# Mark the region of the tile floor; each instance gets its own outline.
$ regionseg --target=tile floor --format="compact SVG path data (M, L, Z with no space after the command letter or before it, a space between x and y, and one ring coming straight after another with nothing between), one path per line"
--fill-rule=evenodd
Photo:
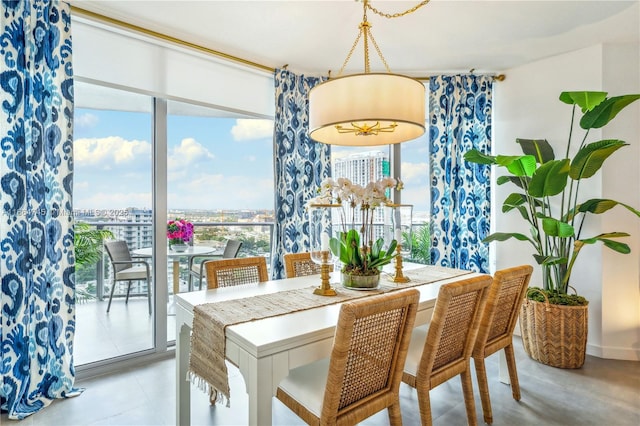
M494 425L555 425L636 426L640 424L640 362L607 360L588 356L583 368L575 370L563 370L542 365L530 359L523 352L521 342L516 338L515 347L522 394L521 402L512 400L510 387L497 381L497 354L486 360L494 417ZM174 359L168 359L113 374L80 380L75 385L86 388L83 394L74 398L56 401L44 410L18 423L7 420L6 414L2 414L0 424L29 426L106 425L175 425L175 384ZM230 369L231 407L209 406L207 396L192 386L192 425L245 425L247 421L246 407L247 401L242 377L237 370ZM459 379L455 378L430 392L435 425L466 425L466 418ZM407 386L401 385L401 400L404 425L419 425L419 417L415 391ZM274 425L301 425L301 421L274 398ZM381 412L361 424L366 425L384 425L388 423L386 412ZM482 416L474 373L474 388L476 392L476 410L480 425Z

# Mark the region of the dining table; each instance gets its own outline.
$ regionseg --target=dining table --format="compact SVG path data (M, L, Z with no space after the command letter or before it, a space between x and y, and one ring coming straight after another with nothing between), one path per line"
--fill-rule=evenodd
M200 245L196 246L187 246L187 249L183 251L176 251L171 249L167 250L167 257L172 260L172 276L173 280L172 285L174 295L179 294L179 277L180 259L187 258L187 264L189 264L188 260L193 257L210 254L215 252L216 248L208 246L203 246ZM132 251L132 255L136 257L152 257L153 251L153 247L147 247L138 249Z
M279 383L292 369L329 356L341 303L336 303L323 306L231 325L225 328L225 355L227 360L237 366L244 379L248 396L248 425L270 425L272 421L272 400ZM272 280L266 282L185 293L176 296L176 425L190 425L191 384L189 380L189 363L192 326L194 321L194 307L205 304L227 302L297 289L312 288L321 284L319 275ZM381 278L381 287L400 288L411 286L420 292L420 302L415 322L416 326L429 323L440 287L445 284L480 275L474 272L456 270L460 273L453 277L442 272L441 277L424 284L409 283L409 285L393 283L389 276ZM413 269L426 268L438 277L441 270L449 268L411 264L405 264L405 272ZM371 295L380 293L372 290Z

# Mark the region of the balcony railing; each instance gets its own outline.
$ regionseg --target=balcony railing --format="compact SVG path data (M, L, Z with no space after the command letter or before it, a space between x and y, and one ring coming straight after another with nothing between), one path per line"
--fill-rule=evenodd
M243 245L239 256L264 256L271 260L275 224L271 222L194 222L194 245L203 245L212 246L222 251L228 239L236 239L242 241ZM111 273L110 263L105 253L95 265L76 266L76 287L78 291L78 297L87 299L94 298L102 300L109 289L105 285ZM114 233L116 239L126 241L131 251L138 249L152 246L153 224L149 222L93 222L88 220L84 221L97 229L108 229ZM138 282L132 290L131 295L146 295L146 282ZM114 294L114 297L124 296Z

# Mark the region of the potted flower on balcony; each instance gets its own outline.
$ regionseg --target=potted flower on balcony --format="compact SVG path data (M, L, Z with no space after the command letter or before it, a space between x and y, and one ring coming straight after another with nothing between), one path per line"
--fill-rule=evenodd
M331 179L325 179L318 190L318 196L311 200L308 204L340 204L340 231L338 237L332 237L329 242L330 249L334 256L338 257L342 265L341 272L341 282L344 287L358 289L372 289L378 286L381 267L390 263L396 254L397 241L393 239L386 246L376 219L376 212L390 201L386 194L389 189L402 189L402 182L398 179L387 177L363 186L356 184L345 178Z
M188 247L188 242L190 242L193 237L193 230L194 228L192 223L180 218L176 218L175 220L169 220L167 224L167 236L170 249L177 252L184 252Z
M529 235L516 232L499 232L489 235L484 242L503 241L513 238L530 243L534 249L533 257L542 268L543 288L530 288L520 318L523 344L527 353L536 360L549 365L565 368L578 368L583 365L586 350L588 301L584 297L568 292L576 285L570 281L577 257L585 245L601 242L606 247L622 254L630 253L629 245L616 239L629 236L626 232L608 232L593 236L583 236L584 221L590 215L603 213L619 205L640 218L640 211L621 202L608 199L580 199L579 192L582 181L595 175L609 156L628 144L620 140L604 140L586 143L589 130L601 128L611 121L622 109L638 99L640 95L627 95L608 98L605 92L585 92L563 92L560 96L561 101L573 106L570 131L564 157L557 159L551 146L546 140L516 139L524 154L520 156L488 155L472 150L466 153L465 159L474 163L499 166L507 172L496 180L498 184L514 184L518 189L506 198L502 206L503 213L517 212L529 228ZM573 158L569 158L572 148L572 133L576 107L581 109L580 127L586 131Z

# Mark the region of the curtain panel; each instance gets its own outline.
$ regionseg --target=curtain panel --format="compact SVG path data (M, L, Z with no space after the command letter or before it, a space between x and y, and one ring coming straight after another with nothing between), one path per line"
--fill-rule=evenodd
M271 279L284 278L284 254L308 251L310 247L307 215L305 207L306 202L315 195L323 179L330 176L331 171L330 156L330 146L313 141L309 136L308 119L308 92L325 78L307 77L278 68L275 72L275 103L274 144L275 228L273 255L271 266Z
M0 160L0 244L2 248L0 259L1 361L2 385L0 389L0 405L10 419L22 419L47 406L53 399L75 395L80 391L74 388L73 343L75 327L74 251L72 221L72 132L73 103L72 53L69 5L56 0L22 1L2 1L2 34L0 38L1 63L0 72L0 103L2 111L0 134L2 153Z
M431 264L486 273L489 269L488 245L481 242L490 231L490 167L468 163L463 159L463 155L473 148L487 154L491 153L492 95L493 80L491 76L472 75L432 76L429 86L429 125L432 237Z

